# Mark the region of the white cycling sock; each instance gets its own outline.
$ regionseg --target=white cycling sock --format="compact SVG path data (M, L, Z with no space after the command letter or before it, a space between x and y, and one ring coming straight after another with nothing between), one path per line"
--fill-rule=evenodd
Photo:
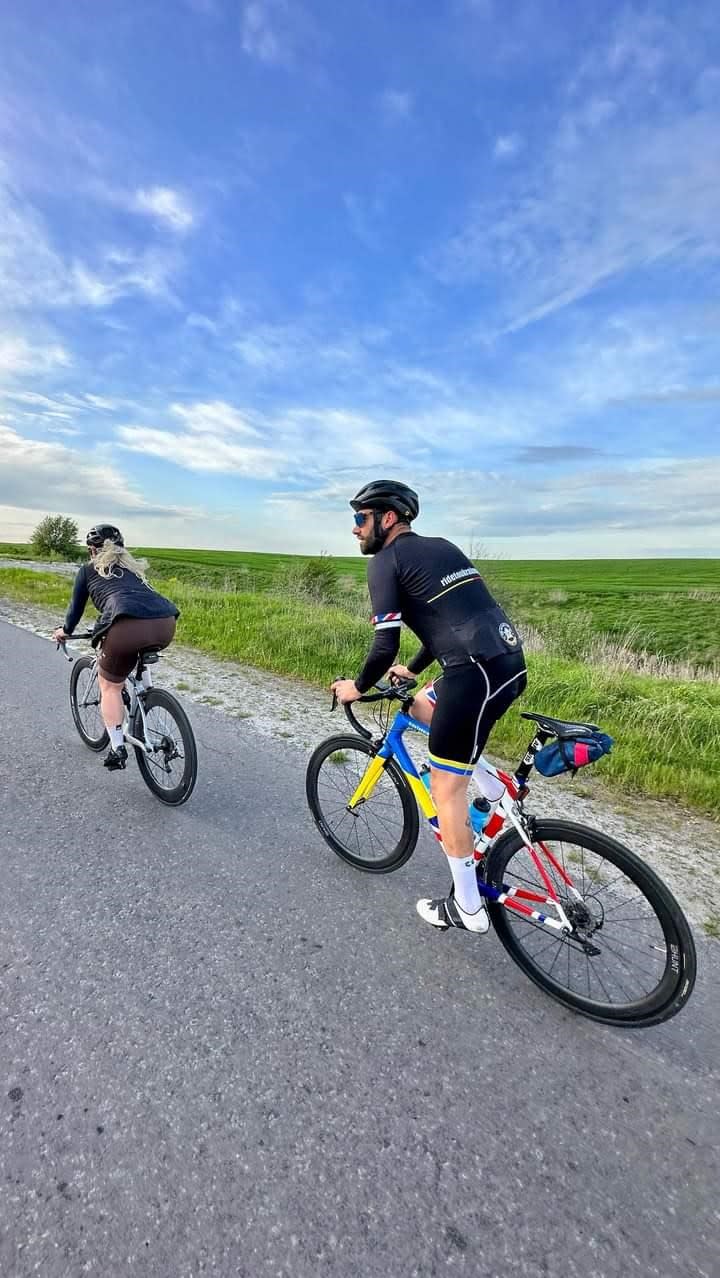
M464 913L471 915L476 913L481 907L482 903L477 885L476 864L473 856L460 858L447 856L453 878L455 902Z
M116 750L124 744L124 734L122 725L118 725L113 728L108 728L108 732L110 740L110 744L113 749Z
M492 803L498 801L505 792L505 787L502 781L490 772L479 760L473 769L472 778L483 796Z

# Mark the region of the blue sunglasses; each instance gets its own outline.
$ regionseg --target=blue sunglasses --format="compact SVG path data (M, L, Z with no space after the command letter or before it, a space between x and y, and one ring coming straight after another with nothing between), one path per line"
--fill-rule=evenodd
M362 527L368 517L372 512L360 513L362 512L356 512L353 517L354 519L354 523L356 527Z

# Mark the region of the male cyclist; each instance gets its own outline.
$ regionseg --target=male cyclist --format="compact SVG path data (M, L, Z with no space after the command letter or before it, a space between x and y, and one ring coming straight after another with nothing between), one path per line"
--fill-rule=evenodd
M103 765L111 770L125 769L127 757L122 724L124 716L122 692L126 678L136 664L141 649L164 648L172 641L179 611L173 603L150 587L145 578L146 563L135 559L125 548L122 534L114 525L100 524L90 529L86 537L90 561L79 568L75 578L73 593L63 626L55 630L53 637L63 643L78 625L89 597L101 614L94 625L92 645L101 647L98 665L102 717L110 738L110 748Z
M487 932L490 923L478 891L467 802L467 783L494 724L527 686L525 662L518 634L489 591L478 570L458 547L444 539L416 535L409 526L419 513L418 494L399 481L379 480L366 484L350 502L361 553L374 556L367 568L375 639L357 679L337 680L332 687L341 703L355 701L389 670L391 677L414 678L435 659L444 672L414 699L412 715L430 725L429 750L432 795L437 809L440 832L453 880L448 898L418 900L417 911L424 920L442 931L454 927L477 933ZM393 664L398 651L402 620L416 633L422 645L407 667ZM489 799L499 799L503 787L486 772L488 785L483 787Z

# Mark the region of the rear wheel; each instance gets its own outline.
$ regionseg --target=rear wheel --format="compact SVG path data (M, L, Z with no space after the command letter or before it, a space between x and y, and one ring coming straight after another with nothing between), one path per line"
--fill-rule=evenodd
M175 697L163 689L151 688L144 694L145 726L139 707L135 713L132 734L140 740L146 739L153 749L151 755L135 745L135 752L139 769L144 780L153 793L164 803L176 806L182 804L190 797L197 778L197 752L193 731L187 715Z
M78 732L85 744L92 750L98 752L106 748L109 743L109 737L101 716L100 707L100 690L98 678L96 659L88 654L80 658L74 663L70 677L70 702L73 719Z
M306 775L306 796L314 820L325 841L342 859L357 868L373 873L385 873L397 869L409 859L416 845L419 828L416 804L402 772L392 759L386 763L370 795L350 812L348 802L377 752L371 743L356 735L331 737L318 746L309 762Z
M572 925L572 932L565 936L495 901L487 904L500 941L526 974L550 995L592 1019L607 1023L638 1027L661 1022L676 1014L689 999L696 977L696 955L692 935L680 906L656 874L629 849L602 833L571 822L537 820L533 828L533 846ZM547 889L531 855L515 830L502 837L490 852L486 877L488 884L505 891L513 887L529 893L545 894ZM526 897L524 904L556 918L553 908ZM563 873L550 862L545 850L550 853ZM577 893L572 892L564 876L570 879Z

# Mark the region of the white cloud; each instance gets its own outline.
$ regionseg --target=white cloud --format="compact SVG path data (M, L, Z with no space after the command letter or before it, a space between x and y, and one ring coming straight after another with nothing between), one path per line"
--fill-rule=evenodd
M376 251L381 245L380 223L384 212L384 202L380 196L366 197L361 197L351 192L346 192L343 196L343 202L347 212L349 225L354 235L368 248Z
M121 447L136 452L161 457L187 469L198 472L234 474L257 479L297 479L326 474L338 468L373 467L399 464L404 452L389 441L387 422L340 409L290 409L262 420L256 416L251 419L223 400L185 405L171 404L168 414L180 422L180 427L130 424L120 426L115 433Z
M389 123L403 121L409 119L413 113L414 97L412 93L395 89L387 89L380 96L379 100L381 112Z
M606 54L606 65L610 72L626 77L634 72L644 77L655 76L672 55L671 43L673 32L672 25L661 14L643 13L630 9L618 16L613 37Z
M33 344L21 337L16 337L0 335L0 375L12 375L32 372L44 373L51 369L69 366L72 361L68 351L59 343L50 343L45 345Z
M530 529L539 547L548 546L555 537L554 552L570 557L578 554L579 543L596 555L612 544L617 554L644 553L649 546L662 547L671 555L676 545L694 545L703 554L720 548L720 508L716 500L720 484L720 456L691 459L639 459L599 468L590 454L588 465L575 465L571 471L550 463L543 475L534 464L528 472L518 463L510 471L501 465L495 473L470 468L442 471L414 471L415 485L420 493L423 524L417 531L434 531L465 544L471 535L489 541L502 537L511 553L521 554Z
M84 398L89 403L91 407L107 411L114 411L118 406L116 402L105 397L91 394L85 394Z
M695 85L695 92L700 102L706 105L716 105L720 100L720 67L712 66L705 69L699 76Z
M14 391L0 390L0 399L9 400L23 404L29 405L33 408L43 409L49 411L57 411L62 401L44 395L36 392L24 391Z
M185 233L195 224L196 216L186 196L179 191L169 187L155 185L148 188L141 188L136 191L131 205L139 212L150 215L157 223L177 233Z
M214 335L218 334L219 328L217 323L204 315L194 312L192 312L187 315L185 322L190 327L206 331Z
M493 12L493 0L456 0L456 6L462 10L468 11L472 14L477 15L485 19L490 17Z
M332 327L325 315L312 314L286 324L267 324L247 325L239 338L233 342L233 347L249 371L260 380L271 380L281 374L301 372L306 382L314 375L326 376L328 368L332 368L334 377L345 379L368 370L370 350L386 339L387 333L383 330L367 328L358 331Z
M104 247L96 252L94 263L79 259L67 262L52 246L49 232L43 220L32 206L0 179L0 298L7 309L26 310L36 306L49 307L90 306L96 308L107 307L126 295L141 294L151 297L169 298L169 278L176 265L176 258L170 253L151 248L139 253L119 247Z
M135 452L158 457L192 471L210 473L234 474L256 479L272 479L281 471L281 461L275 449L236 444L220 436L204 436L192 433L181 433L135 426L118 427L117 435L122 447Z
M67 273L63 261L50 245L48 233L42 220L36 212L19 198L2 179L0 168L0 296L5 307L27 307L37 303L51 303L67 291Z
M252 330L248 330L234 344L234 348L246 365L260 373L276 374L296 365L301 356L302 340L298 341L298 334L289 326L278 326L262 325Z
M137 293L150 297L170 300L169 277L175 267L175 260L166 254L149 249L140 254L118 249L109 249L104 252L98 269L92 269L85 262L75 261L69 271L68 288L64 295L58 298L58 304L72 304L103 308L110 306L125 296Z
M358 412L332 408L303 408L287 410L273 421L271 429L280 441L289 463L284 470L284 474L312 476L331 473L339 468L345 470L363 466L375 467L396 464L401 454L394 440L400 436L389 433L387 423Z
M260 431L237 410L222 400L221 401L199 402L189 405L172 404L169 410L181 420L185 428L198 434L219 436L228 435L241 436L256 439L260 437Z
M524 144L521 134L515 133L510 134L501 135L496 138L493 150L494 156L499 159L510 159L516 156L520 152Z
M242 48L249 55L269 65L288 65L292 60L292 50L285 21L287 17L288 7L284 0L250 0L244 7L242 14L241 32ZM283 31L277 30L280 24Z
M0 503L42 512L51 509L63 509L91 515L99 509L107 509L109 504L120 515L128 513L150 514L161 511L177 515L185 513L174 507L149 502L129 484L121 472L112 464L96 459L86 451L76 451L59 442L42 441L26 438L8 425L0 422Z
M639 124L633 129L620 129L593 144L591 164L585 151L558 149L546 155L529 186L497 201L476 206L464 229L431 264L445 282L494 279L501 297L501 327L513 331L573 302L616 275L641 268L672 254L720 254L720 184L717 180L717 120L699 113L658 125Z
M279 475L285 460L278 445L265 443L262 432L230 404L218 400L185 405L172 404L168 412L181 423L180 429L168 429L138 425L122 425L115 432L122 447L135 452L163 458L187 469L198 472L235 474L258 479L268 479Z
M99 414L115 410L115 404L104 397L89 394L75 395L64 392L50 396L36 391L0 388L0 406L6 405L4 416L7 424L21 428L31 425L36 429L41 429L51 434L80 435L82 431L76 421L97 421ZM37 382L40 365L35 358L32 367L33 382Z
M716 98L698 110L693 95L706 67L710 18L688 24L681 8L667 16L625 7L611 22L606 43L593 45L567 84L558 86L556 126L545 129L546 144L528 153L525 164L513 168L499 197L482 197L467 210L463 229L425 262L442 282L464 285L477 279L495 300L496 312L488 327L491 333L516 330L577 301L608 281L671 258L674 264L720 256L719 121Z

